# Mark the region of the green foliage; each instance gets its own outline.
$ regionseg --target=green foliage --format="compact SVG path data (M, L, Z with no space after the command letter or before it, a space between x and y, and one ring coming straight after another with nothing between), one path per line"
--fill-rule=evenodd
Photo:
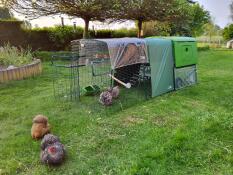
M181 17L179 20L175 20L171 22L170 21L171 33L169 34L173 35L190 36L192 36L194 37L202 35L204 31L203 28L204 25L210 21L210 15L208 11L204 9L205 8L201 6L197 3L193 5L187 4L182 7L182 10Z
M145 22L143 25L143 29L144 37L153 36L169 36L171 32L171 28L169 23L167 22L160 22L156 21L152 21L150 22Z
M112 35L113 38L129 37L136 37L137 35L137 29L127 29L121 28L123 29L113 30Z
M191 34L196 37L202 35L204 32L203 26L210 21L210 16L209 12L202 7L197 3L198 4L193 5L191 9L192 11L192 18L190 26Z
M224 28L223 32L223 36L225 40L228 40L233 39L233 24L230 25Z
M2 7L0 5L0 20L5 19L3 20L7 20L13 18L13 14L10 12L8 8Z
M9 33L9 38L4 38L0 41L1 45L10 41L12 45L22 46L27 49L28 45L34 50L44 50L51 51L66 50L70 50L70 42L73 40L80 39L82 38L83 28L78 27L74 30L73 26L59 26L43 28L35 28L31 29L29 24L25 25L22 21L11 20L7 21L0 21L1 27L0 31L4 35ZM104 30L90 31L91 38L110 38L114 37L118 38L123 37L136 37L136 29L120 29L116 30ZM17 37L14 36L17 35Z
M4 45L6 46L0 47L0 65L7 66L11 65L18 66L19 66L30 63L33 59L33 57L30 49L25 50L21 48L19 49L15 47L11 46L8 44Z
M157 21L153 21L147 22L143 25L144 36L158 35L163 36L172 35L172 36L176 35L187 36L193 36L195 37L200 35L204 33L203 25L204 26L210 20L210 16L208 11L207 11L202 7L198 4L192 5L185 3L181 8L180 16L177 20L176 18L170 21L161 22Z
M48 29L49 36L52 42L58 47L66 46L70 44L70 40L71 41L78 38L82 38L83 29L84 28L78 27L74 30L75 29L71 26L55 26L57 27L49 28Z
M72 26L63 26L65 27L59 26L55 26L57 27L43 28L39 28L31 30L31 33L42 32L48 33L50 41L54 44L56 48L61 48L65 49L70 45L70 41L77 39L81 39L82 38L83 28L79 27L77 27L75 31ZM137 36L137 32L136 29L129 29L121 28L123 29L113 30L108 30L106 29L94 31L91 30L90 33L90 37L93 38L112 38L131 37L135 37Z
M185 17L189 15L187 10L186 12L184 6L190 6L188 2L184 0L172 0L168 1L154 0L137 0L131 1L133 0L128 0L126 1L120 1L121 3L122 8L120 8L120 12L115 16L119 19L126 19L135 20L137 21L138 33L138 37L141 37L141 33L142 25L145 22L153 21L168 22L180 21L182 19L183 21Z
M93 38L111 38L113 31L111 30L105 29L101 29L103 30L90 31L90 37Z
M89 36L88 32L89 26L89 22L98 20L103 21L106 19L112 18L114 2L114 0L102 1L103 0L79 1L72 1L50 0L45 0L35 1L27 0L22 1L8 0L7 4L9 8L11 8L24 15L33 18L35 18L43 16L61 14L65 14L72 17L78 17L83 19L85 23L85 28L83 31L83 37L86 38Z
M210 50L210 46L209 45L205 45L203 46L198 46L198 51L205 51Z
M90 31L90 37L93 38L114 38L131 37L136 37L137 35L137 31L136 29L132 29L120 28L122 29L113 30L105 29L93 31Z
M221 30L219 26L215 25L214 23L210 21L211 22L207 23L203 26L205 32L204 35L209 37L209 41L211 41L213 37L213 36L217 36L220 32L220 30Z
M78 27L74 30L73 26L63 26L65 27L59 26L55 26L57 27L36 28L32 29L24 30L27 34L29 42L34 42L36 38L38 41L38 43L44 43L42 42L46 41L51 44L47 46L49 50L69 50L70 42L71 41L73 40L82 38L82 36L83 28L79 27ZM40 47L44 48L46 47L41 46L38 44L38 50ZM29 43L29 46L30 45L35 43Z
M66 54L70 52L62 51L56 52L42 51L35 51L33 54L35 58L39 59L44 62L47 61L51 61L52 56L55 55L57 55Z

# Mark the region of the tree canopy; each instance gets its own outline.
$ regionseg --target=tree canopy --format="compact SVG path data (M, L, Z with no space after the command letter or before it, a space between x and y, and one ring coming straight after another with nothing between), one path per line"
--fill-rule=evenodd
M150 34L151 35L172 35L193 36L199 36L203 34L204 30L203 26L210 21L210 16L208 11L207 11L201 6L197 3L193 4L186 4L188 3L182 5L182 11L179 16L171 21L160 22L158 21L146 22L143 26L143 30L145 34L146 35Z
M196 4L192 6L191 11L192 9L192 18L190 22L190 29L192 36L199 36L203 34L204 30L203 31L203 26L209 22L210 22L210 17L211 19L209 12L202 7L197 3Z
M85 28L83 36L85 38L89 37L88 36L89 21L102 21L106 20L113 21L119 21L130 20L137 21L138 29L138 37L141 37L142 24L145 22L153 21L169 23L171 28L170 33L173 34L181 33L186 35L190 35L194 32L196 36L201 31L198 31L204 23L208 20L209 16L208 12L198 5L192 5L195 3L191 0L109 0L105 1L101 0L6 0L1 0L9 7L15 11L22 14L26 16L30 19L45 16L59 14L64 14L68 15L72 17L77 17L82 18L85 22Z
M228 40L233 39L233 24L232 24L228 26L223 29L223 36L225 40Z
M210 42L211 41L213 36L219 35L217 34L219 33L221 29L218 25L214 24L215 23L211 20L203 26L205 32L204 34L209 37Z
M111 12L111 4L112 6L111 0L106 1L100 0L9 0L7 4L7 5L15 11L24 15L28 17L29 18L37 18L43 16L53 15L58 14L64 14L68 15L72 17L78 17L82 18L85 22L84 38L88 37L88 33L89 23L91 21L100 20L100 21L104 20L110 16Z
M182 19L182 18L188 14L187 10L186 13L182 13L184 12L183 6L188 3L186 0L162 0L164 1L158 0L119 0L119 8L117 8L118 12L114 17L117 20L132 20L137 21L138 29L138 37L142 36L141 35L141 31L143 22L154 21L173 21Z

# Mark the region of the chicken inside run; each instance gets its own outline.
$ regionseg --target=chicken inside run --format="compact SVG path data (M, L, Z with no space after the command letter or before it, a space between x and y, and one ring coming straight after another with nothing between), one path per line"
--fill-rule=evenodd
M129 107L148 99L154 97L189 86L196 84L197 80L196 66L197 62L197 46L195 38L184 37L158 38L151 37L146 39L132 38L106 39L87 39L75 40L71 42L72 51L68 54L64 55L54 55L52 59L52 65L54 69L53 81L55 97L64 100L77 101L85 106L95 110L102 109L108 109L112 106L116 109Z
M126 40L122 44L122 40L115 39L103 40L86 40L76 40L71 43L72 47L72 52L65 55L54 55L52 59L53 73L53 81L55 98L58 98L62 100L70 100L79 102L89 107L94 107L94 110L113 106L119 106L121 109L132 105L147 98L147 89L151 86L146 85L149 81L150 77L145 75L145 72L148 67L148 62L146 56L145 44L138 39L134 39L133 43Z

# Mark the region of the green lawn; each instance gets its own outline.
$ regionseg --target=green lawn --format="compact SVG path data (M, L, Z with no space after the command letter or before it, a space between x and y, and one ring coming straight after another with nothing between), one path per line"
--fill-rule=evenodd
M76 103L54 101L53 88L50 75L51 69L48 64L44 64L44 72L42 76L27 80L10 83L6 85L0 85L0 174L84 174L95 175L99 174L118 175L174 174L233 174L233 51L208 51L199 53L198 77L199 81L198 85L137 104L125 109L107 113L100 111L94 112ZM41 164L39 160L40 142L31 140L30 132L33 116L40 113L47 115L52 126L52 132L60 137L68 152L67 160L61 167L51 168Z

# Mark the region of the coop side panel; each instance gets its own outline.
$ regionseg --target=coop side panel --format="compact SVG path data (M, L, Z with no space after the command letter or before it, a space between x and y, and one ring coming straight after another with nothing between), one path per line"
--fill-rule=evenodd
M162 39L149 38L145 40L147 41L147 44L148 52L151 69L151 73L152 91L152 97L158 96L160 95L174 90L174 75L173 77L174 71L173 72L174 65L174 61L172 51L172 43L170 40Z

